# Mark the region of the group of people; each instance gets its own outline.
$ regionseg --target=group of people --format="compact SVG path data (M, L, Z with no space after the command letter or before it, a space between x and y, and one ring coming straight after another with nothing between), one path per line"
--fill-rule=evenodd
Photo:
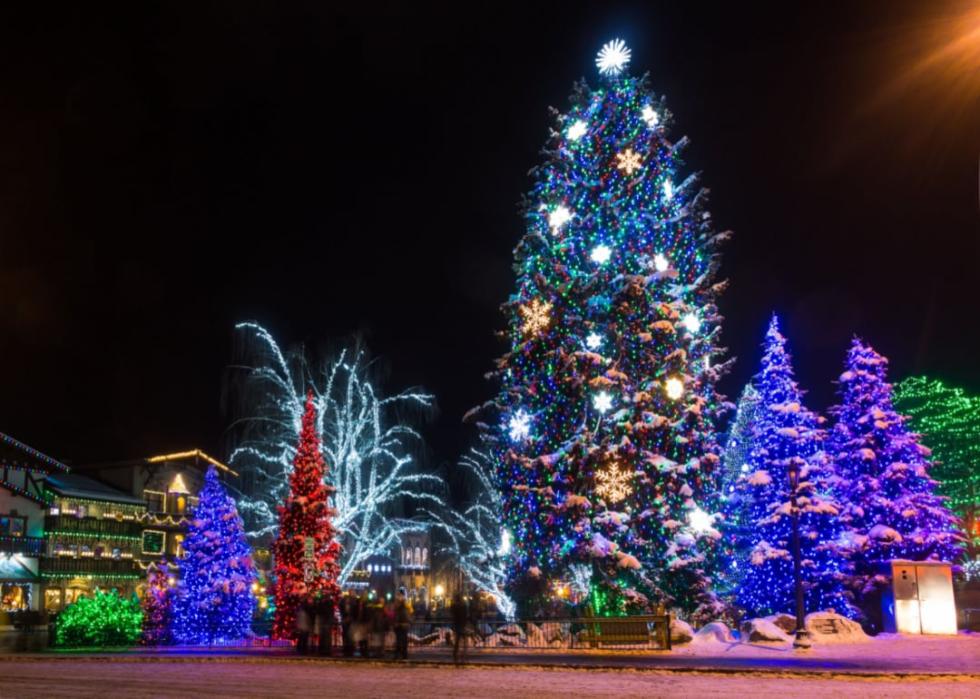
M385 651L385 639L393 630L395 639L394 658L399 659L408 659L408 636L413 610L404 588L400 588L394 599L386 601L376 597L344 595L339 602L339 627L342 652L345 657L353 657L356 653L363 658L383 658ZM309 641L311 634L316 635L319 655L333 655L334 635L337 630L337 611L331 598L314 608L302 607L297 610L296 621L297 653L307 654L311 651Z
M323 656L333 656L334 636L339 631L343 657L383 658L389 632L394 632L394 659L408 659L408 636L414 612L404 588L400 588L392 601L377 597L346 595L341 597L338 605L333 598L324 598L316 604L298 607L296 615L297 652L302 655L317 653ZM453 659L458 663L465 659L469 639L476 631L479 614L479 605L471 605L461 593L455 593L448 608L452 629ZM311 645L311 638L317 641Z

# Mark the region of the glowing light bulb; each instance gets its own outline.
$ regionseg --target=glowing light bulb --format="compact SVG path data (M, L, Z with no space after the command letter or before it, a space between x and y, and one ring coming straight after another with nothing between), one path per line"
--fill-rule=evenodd
M604 391L594 396L593 401L594 408L604 415L612 406L612 396Z
M577 120L572 123L566 133L568 139L574 142L579 140L587 132L588 126L587 122L581 120Z
M643 109L641 115L646 124L651 128L655 128L659 122L659 116L655 110L650 105L646 105Z
M742 464L739 470L743 473L748 473L749 469L750 468L748 464Z
M692 530L698 533L703 533L709 531L712 527L714 518L696 506L688 515L689 524Z
M509 435L512 441L521 441L529 437L530 427L530 416L523 410L518 410L510 419L508 425L509 431Z
M611 256L611 248L605 245L598 245L591 251L591 260L602 265L609 260Z
M560 205L549 214L549 224L553 232L557 232L559 228L570 220L574 215L569 209L562 205Z
M679 378L673 377L666 381L665 388L667 396L672 400L676 400L682 397L684 390L683 382Z
M593 350L597 349L601 346L603 341L602 337L598 334L593 332L588 335L586 339L586 344L588 348Z
M673 183L669 179L664 182L663 189L664 196L667 201L672 201L674 194Z
M631 57L631 51L621 39L614 39L603 46L596 58L596 66L598 67L600 74L614 76L622 72L625 67L629 62Z
M701 329L701 321L695 313L690 313L683 317L682 323L689 332L696 333Z
M661 253L657 253L654 258L654 267L657 272L664 272L668 270L669 266L669 262L665 256Z

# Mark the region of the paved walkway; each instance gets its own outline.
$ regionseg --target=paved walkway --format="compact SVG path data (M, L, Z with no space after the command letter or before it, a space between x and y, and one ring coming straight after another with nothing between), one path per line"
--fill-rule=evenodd
M878 637L865 643L816 646L808 651L796 651L789 646L733 643L678 646L671 652L647 652L483 650L470 652L467 663L478 666L603 669L626 669L646 671L742 673L757 672L897 677L902 676L955 675L980 679L980 634L962 634L956 637ZM130 662L205 662L359 664L369 662L357 659L300 657L286 648L214 649L133 650L116 653L59 651L2 655L0 661L84 660ZM452 664L452 655L447 649L426 649L413 651L408 666L435 666Z
M0 696L4 699L119 699L185 699L189 696L228 699L307 699L314 697L429 699L440 697L464 697L468 699L497 699L501 697L555 699L583 696L607 699L693 698L697 699L742 697L765 698L852 696L922 699L955 699L979 696L980 680L951 675L910 678L868 678L851 675L738 672L719 673L652 671L647 672L556 668L468 666L460 669L432 664L317 662L289 662L273 658L224 657L221 662L179 662L177 658L117 656L110 662L68 657L0 662Z

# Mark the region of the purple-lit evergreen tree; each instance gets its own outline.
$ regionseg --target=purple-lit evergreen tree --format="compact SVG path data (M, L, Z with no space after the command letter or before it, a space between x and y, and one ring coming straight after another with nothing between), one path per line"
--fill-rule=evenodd
M500 392L493 404L499 413L486 431L493 448L502 496L504 527L511 533L510 589L528 612L527 598L567 585L590 590L591 605L601 614L666 604L693 620L714 618L721 610L711 589L711 560L719 533L713 527L720 455L715 424L719 412L728 406L713 390L725 367L717 341L722 323L714 301L722 286L714 281L718 235L705 208L706 194L692 177L682 178L680 152L687 139L669 140L670 115L644 79L626 72L630 53L622 41L608 43L598 57L599 85L577 85L567 113L558 115L526 207L527 232L516 249L517 290L507 304L509 350L497 363Z
M847 583L867 613L874 617L880 593L888 581L880 572L881 564L891 559L955 561L961 553L956 519L947 506L944 498L935 492L937 484L929 475L931 453L905 425L906 419L893 408L892 387L887 381L888 360L855 337L848 353L845 370L839 380L839 405L830 410L836 421L830 434L828 450L835 462L839 477L838 497L842 507L841 518L848 530L854 569Z
M182 576L174 601L174 636L179 643L204 644L241 639L249 633L255 601L251 587L256 578L250 550L234 500L227 494L213 466L208 469L202 491L183 544L185 555L180 561Z
M141 605L144 617L141 640L144 645L160 646L172 644L172 600L171 577L170 568L166 560L161 560L158 564L150 566L147 571L146 587L141 600Z
M780 333L777 318L773 316L766 335L761 370L753 380L759 399L750 433L751 445L747 458L748 470L737 480L736 491L743 504L745 525L734 533L741 539L733 547L743 555L736 563L741 570L741 580L735 595L736 604L750 616L795 612L794 576L793 571L791 494L788 473L791 466L799 468L800 474L796 497L799 519L803 579L807 612L830 609L849 616L856 614L842 585L844 564L839 551L841 529L837 505L829 494L834 480L832 469L822 450L825 432L821 427L822 419L803 405L803 392L796 383L784 336Z

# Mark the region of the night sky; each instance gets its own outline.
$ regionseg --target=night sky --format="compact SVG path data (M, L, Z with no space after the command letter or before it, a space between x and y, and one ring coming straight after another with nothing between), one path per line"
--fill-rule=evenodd
M756 368L768 314L779 311L813 408L830 405L849 337L856 331L892 360L892 377L923 371L980 391L978 162L980 139L980 45L942 52L962 26L953 21L976 2L880 2L771 5L766 3L535 3L537 8L467 3L210 3L35 6L29 15L0 11L0 429L69 462L106 461L198 446L223 457L229 416L221 401L237 320L258 320L284 344L336 342L359 331L389 369L386 389L423 386L437 395L439 411L424 428L433 463L452 461L474 436L461 414L492 395L483 375L504 348L493 334L505 323L497 308L514 288L510 253L523 231L517 207L551 123L547 107L565 108L575 78L597 79L593 58L603 42L619 35L633 48L632 72L646 71L674 114L673 138L688 134L687 168L702 172L716 224L736 234L724 251L722 273L732 284L721 300L725 343L739 360L722 387L733 397Z

